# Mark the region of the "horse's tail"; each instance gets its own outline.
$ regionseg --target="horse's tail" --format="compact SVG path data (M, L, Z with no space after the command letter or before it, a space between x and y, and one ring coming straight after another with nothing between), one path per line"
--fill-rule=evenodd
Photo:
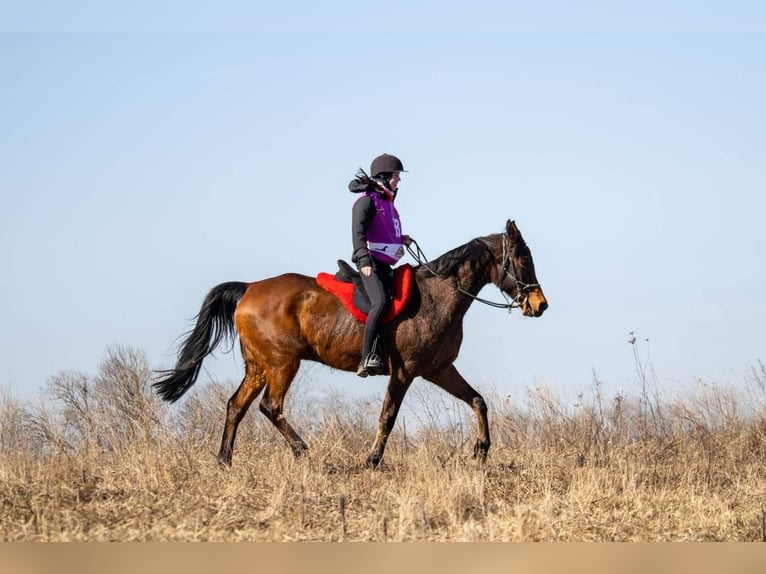
M246 282L226 282L212 288L206 297L196 318L196 325L189 333L179 352L175 368L167 371L159 371L164 376L153 384L160 396L166 401L175 402L195 383L205 357L213 352L223 339L227 339L233 342L236 333L234 322L234 310L248 287Z

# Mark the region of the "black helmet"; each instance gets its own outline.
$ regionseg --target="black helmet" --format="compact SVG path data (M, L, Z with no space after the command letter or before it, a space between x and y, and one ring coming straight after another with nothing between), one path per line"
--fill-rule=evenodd
M384 153L373 160L371 164L371 177L375 177L382 173L389 173L397 171L405 171L401 160L392 155Z

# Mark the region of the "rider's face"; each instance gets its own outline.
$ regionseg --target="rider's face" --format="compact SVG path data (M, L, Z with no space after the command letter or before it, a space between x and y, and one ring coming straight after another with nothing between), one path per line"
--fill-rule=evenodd
M398 185L401 179L400 174L402 172L396 171L394 172L393 172L391 177L389 181L390 188L394 191L398 189Z

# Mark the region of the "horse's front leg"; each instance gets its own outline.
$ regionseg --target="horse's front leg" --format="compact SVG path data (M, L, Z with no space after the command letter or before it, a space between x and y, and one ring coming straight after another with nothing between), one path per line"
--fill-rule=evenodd
M374 468L378 466L382 458L388 438L393 427L404 397L411 383L411 379L405 380L394 370L389 380L379 420L378 429L372 451L367 459L367 466Z
M449 366L439 371L422 376L427 380L442 388L452 395L468 404L475 413L477 420L477 438L474 448L473 457L485 462L490 445L490 438L486 404L482 396L468 384L453 365Z

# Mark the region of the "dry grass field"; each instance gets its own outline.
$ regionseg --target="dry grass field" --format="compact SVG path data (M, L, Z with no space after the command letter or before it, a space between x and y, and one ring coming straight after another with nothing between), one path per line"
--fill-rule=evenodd
M301 381L291 392L288 413L310 446L309 455L297 461L269 422L253 408L240 428L231 469L220 469L215 461L226 401L234 385L200 385L172 408L160 403L150 390L150 368L141 352L122 347L110 349L95 376L64 372L52 377L40 400L23 404L6 393L0 397L0 540L13 541L762 541L766 498L766 369L760 363L738 385L697 383L670 398L640 369L636 389L614 397L602 396L600 383L572 402L542 388L529 389L519 402L483 390L489 406L493 444L487 464L479 465L470 457L474 434L474 419L468 408L418 379L405 400L411 411L397 423L380 470L363 467L376 427L379 399L348 401L337 397L301 402Z

